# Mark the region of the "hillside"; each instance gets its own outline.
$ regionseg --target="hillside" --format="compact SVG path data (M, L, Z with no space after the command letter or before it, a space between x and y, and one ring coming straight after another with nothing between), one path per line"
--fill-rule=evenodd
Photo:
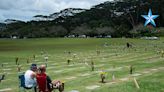
M164 9L163 4L164 6L164 1L159 1L139 0L116 0L112 2L109 2L109 1L93 6L90 10L71 8L65 9L61 11L56 13L50 14L48 16L44 15L38 15L34 16L35 19L31 21L27 22L17 22L11 23L7 25L7 28L0 32L0 37L10 37L14 35L18 36L21 38L26 37L30 38L41 37L63 37L67 35L73 35L77 36L82 35L86 35L91 37L96 36L100 36L100 34L103 38L105 36L110 35L113 37L130 37L151 36L163 36L164 34L164 28L160 28L164 26ZM161 16L155 20L156 24L157 24L157 28L156 28L151 25L144 27L143 24L146 20L141 17L142 14L146 15L150 7L152 10L153 14L157 14Z
M49 15L49 16L42 15L38 15L34 16L34 21L49 21L54 20L60 17L64 17L62 18L70 16L74 16L79 13L83 12L87 9L73 8L68 8L63 10L62 10L59 12L54 13Z

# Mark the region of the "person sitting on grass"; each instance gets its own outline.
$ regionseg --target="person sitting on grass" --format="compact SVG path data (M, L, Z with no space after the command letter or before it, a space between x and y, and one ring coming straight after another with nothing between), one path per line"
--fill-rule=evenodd
M39 90L39 92L51 92L52 91L54 86L58 86L56 87L60 89L59 90L60 92L63 92L61 91L60 90L62 90L61 87L61 82L59 81L51 81L51 79L46 73L46 66L45 65L41 65L39 68L39 72L38 72L36 77Z
M36 81L36 77L37 65L36 64L32 64L30 68L32 69L26 71L24 75L25 79L25 88L28 89L34 88L35 92L36 92L36 83L37 85Z

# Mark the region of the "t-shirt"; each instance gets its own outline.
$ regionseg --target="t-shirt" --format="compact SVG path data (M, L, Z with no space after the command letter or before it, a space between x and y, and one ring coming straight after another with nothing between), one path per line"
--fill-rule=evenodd
M46 92L45 91L47 90L45 89L50 90L51 89L49 83L51 83L51 81L50 77L45 74L47 73L39 73L41 74L37 74L36 79L37 79L37 83L40 91ZM46 89L46 87L47 87L47 88Z
M27 70L24 75L25 79L25 86L29 88L36 86L36 78L31 78L31 76L34 72L31 70Z
M37 74L36 79L37 79L37 83L40 91L46 92L45 91L47 86L46 83L47 85L46 81L47 83L46 78L46 74L44 73L40 73L42 74Z

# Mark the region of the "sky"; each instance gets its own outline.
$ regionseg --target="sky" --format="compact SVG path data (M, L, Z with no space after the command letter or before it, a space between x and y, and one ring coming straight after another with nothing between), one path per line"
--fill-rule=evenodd
M58 12L61 10L68 8L81 8L88 9L95 5L102 3L106 1L111 1L109 0L0 0L0 22L4 21L6 19L14 19L27 21L31 19L32 19L33 16L38 15L48 15L53 13Z

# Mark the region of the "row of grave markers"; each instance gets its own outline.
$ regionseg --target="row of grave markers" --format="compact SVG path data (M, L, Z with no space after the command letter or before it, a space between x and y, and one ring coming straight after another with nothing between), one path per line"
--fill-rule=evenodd
M16 65L18 65L17 68L18 68L18 72L20 72L21 71L21 66L19 65L19 58L17 57L15 58L15 63L16 63ZM105 73L100 74L101 80L102 83L105 83ZM134 67L131 64L129 69L129 74L133 74ZM94 68L94 62L92 60L90 66L92 71L94 71L95 68ZM137 88L140 88L135 78L134 78L134 82ZM47 67L47 62L48 62L48 56L45 56L44 58L46 63L45 63ZM115 76L114 73L112 73L112 80L115 80ZM164 51L162 50L162 51L160 51L162 57L164 57ZM97 50L96 52L97 52L97 55L100 55L101 54L100 51ZM70 64L71 60L67 60L68 66ZM73 54L73 58L76 58L77 54ZM33 58L35 62L36 56L35 55L33 55ZM29 58L27 59L27 64L30 62ZM68 53L71 54L71 52ZM3 67L3 64L2 64L2 67ZM2 76L2 77L4 77ZM3 78L4 79L4 78ZM1 81L1 80L0 81Z

